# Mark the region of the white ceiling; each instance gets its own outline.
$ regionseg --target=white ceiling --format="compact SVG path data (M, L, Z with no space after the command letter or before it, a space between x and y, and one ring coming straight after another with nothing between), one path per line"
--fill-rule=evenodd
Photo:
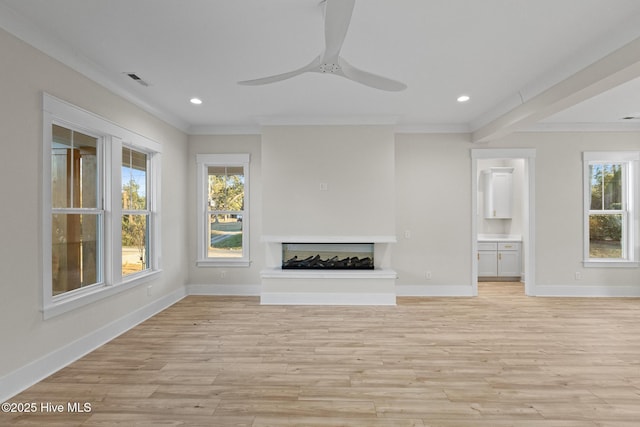
M357 0L342 53L354 66L407 83L408 89L401 92L383 92L335 76L310 73L266 86L240 86L235 82L276 74L304 66L323 50L323 10L318 0L0 0L0 26L189 133L255 132L263 123L395 123L400 131L471 131L477 133L476 139L500 137L498 128L510 130L537 127L579 126L640 129L640 120L621 120L624 116L640 115L640 0ZM147 88L131 80L124 72L133 72L150 84ZM462 105L455 101L460 94L468 94L472 100ZM191 105L188 100L195 95L204 101L200 106ZM622 47L622 59L606 56ZM553 86L564 80L564 89Z

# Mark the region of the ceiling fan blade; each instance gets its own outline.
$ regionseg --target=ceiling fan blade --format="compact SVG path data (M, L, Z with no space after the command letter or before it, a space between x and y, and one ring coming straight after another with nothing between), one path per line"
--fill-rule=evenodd
M355 0L323 0L325 8L325 51L304 67L288 72L252 80L238 81L239 85L260 85L272 83L288 79L306 72L311 72L335 74L367 86L387 91L401 91L407 87L404 83L371 73L352 66L339 55L347 33L355 4Z
M339 54L346 36L355 3L355 0L325 0L325 49L324 58L330 58Z
M308 71L310 71L316 68L320 65L321 59L319 55L312 62L305 66L295 70L288 72L270 76L251 80L239 81L238 84L243 85L260 85L272 83L288 79L296 76Z
M341 70L343 76L349 79L367 86L387 91L401 91L407 88L406 84L392 79L361 70L351 65L343 58L339 56L339 63Z

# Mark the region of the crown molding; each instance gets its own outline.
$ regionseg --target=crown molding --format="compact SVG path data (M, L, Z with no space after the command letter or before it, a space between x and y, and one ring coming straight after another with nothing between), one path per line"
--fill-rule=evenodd
M640 121L632 122L598 123L563 123L541 122L522 129L516 132L561 132L640 132ZM458 124L415 124L409 125L405 124L395 125L394 130L395 134L471 134L471 128L469 124L460 123ZM262 135L262 125L249 125L205 125L189 127L187 133L191 135ZM299 123L295 126L317 125L320 123L310 124ZM362 125L362 123L351 123L352 125L357 124ZM341 122L344 126L347 122Z
M255 124L245 124L243 125L201 125L189 127L187 133L190 135L260 135L262 131L262 126Z
M351 125L396 125L399 118L398 116L362 116L355 115L351 116L261 116L256 119L261 126L328 126Z
M453 124L400 124L395 126L395 132L399 134L459 134L461 133L466 134L471 132L470 124L460 123L455 123Z

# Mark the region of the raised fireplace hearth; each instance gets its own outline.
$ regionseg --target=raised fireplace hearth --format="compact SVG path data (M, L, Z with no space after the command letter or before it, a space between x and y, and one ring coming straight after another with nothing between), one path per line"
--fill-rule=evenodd
M265 269L261 270L261 304L344 305L394 305L396 301L395 287L396 273L390 267L390 245L396 241L395 236L361 235L344 236L340 235L286 236L269 235L261 237L266 246Z
M370 270L374 269L374 243L292 243L282 242L282 269L321 270Z

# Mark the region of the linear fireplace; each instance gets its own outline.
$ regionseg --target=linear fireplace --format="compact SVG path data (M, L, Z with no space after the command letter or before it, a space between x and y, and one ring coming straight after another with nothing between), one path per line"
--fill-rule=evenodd
M261 287L260 298L261 304L346 305L396 305L395 283L397 275L390 267L390 248L397 238L393 235L332 235L262 235L261 240L266 244L265 257L265 269L261 270Z
M282 269L328 270L370 270L374 269L374 243L292 243L282 242Z

